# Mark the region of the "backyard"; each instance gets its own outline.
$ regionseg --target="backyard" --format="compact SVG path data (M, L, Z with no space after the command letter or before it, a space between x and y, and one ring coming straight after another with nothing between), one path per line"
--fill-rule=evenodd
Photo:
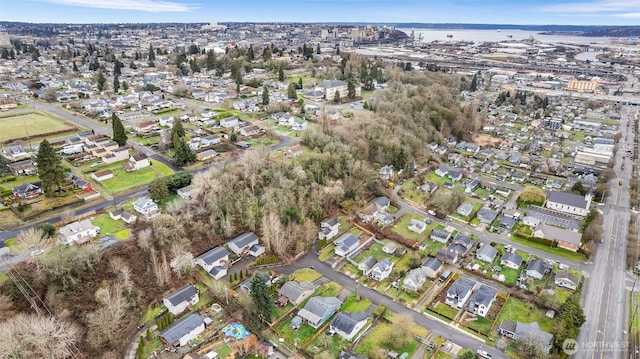
M356 300L356 294L354 293L348 296L346 301L341 307L342 311L354 313L355 312L363 312L372 305L371 300L364 298L360 298L360 300Z
M427 225L423 233L417 233L408 229L409 224L410 224L412 219L423 221L425 220L425 218L414 213L408 213L403 215L399 221L393 226L392 230L396 233L408 239L418 242L427 238L428 233L434 228L437 223L435 221Z
M390 258L390 255L382 251L383 245L376 242L371 242L371 244L366 250L362 251L353 259L359 263L363 260L370 256L372 256L379 261L383 260L385 258Z
M114 177L103 181L100 183L109 190L110 194L118 193L125 190L151 183L155 178L168 176L174 172L171 169L162 163L151 159L151 166L134 171L128 172L123 168L122 163L116 163L106 168L112 169Z
M104 213L95 217L92 222L95 226L99 227L101 235L112 235L117 238L122 239L128 239L130 234L128 229L126 229L124 221L117 220L119 221L114 220L110 217L108 213Z
M301 324L298 329L293 329L291 326L291 322L294 316L292 315L285 320L279 323L276 327L277 332L289 341L298 347L305 343L316 333L317 329L315 329L306 323Z
M515 322L520 322L528 324L536 321L542 330L550 332L553 325L553 319L546 316L546 311L537 307L535 304L530 303L526 303L521 300L511 297L510 297L505 304L500 314L496 323L498 327L503 320L509 320Z
M406 345L400 348L393 348L384 342L389 330L391 330L392 324L382 322L375 326L362 340L355 349L355 352L368 356L375 349L380 349L382 348L395 351L401 354L405 352L409 353L409 357L415 352L418 346L417 340L412 340Z

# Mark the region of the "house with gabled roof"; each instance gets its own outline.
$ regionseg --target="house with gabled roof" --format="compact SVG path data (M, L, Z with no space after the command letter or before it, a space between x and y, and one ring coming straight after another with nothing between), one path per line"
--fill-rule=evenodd
M485 261L483 262L493 263L498 252L495 248L490 245L486 243L482 243L480 247L477 251L476 253L476 257L480 260Z
M361 261L358 265L358 269L361 270L363 275L368 277L372 269L378 262L378 261L375 257L371 256L369 256Z
M58 243L69 245L76 244L83 244L89 242L93 238L97 236L100 231L100 228L92 224L89 219L82 220L70 223L60 228L59 230Z
M348 312L338 312L330 324L329 331L337 334L345 340L352 341L357 333L365 326L369 318L367 314L363 312L356 312L352 313Z
M232 240L228 242L228 248L232 251L237 255L243 255L248 254L256 257L265 252L264 246L260 245L258 236L253 232L248 232L238 236Z
M580 278L566 270L555 273L554 280L554 284L559 287L566 288L571 290L575 290L579 284Z
M526 275L533 278L537 279L541 279L547 273L550 268L546 261L538 258L537 259L531 260L528 264L526 270Z
M297 316L303 319L311 326L316 329L320 327L325 322L339 309L342 303L337 297L324 297L316 296L310 298L306 305L298 312Z
M163 298L163 303L170 313L176 316L183 312L188 308L196 304L199 300L199 293L197 289L192 285L186 285Z
M227 249L223 247L216 247L212 249L196 258L196 264L200 265L203 269L216 279L220 279L227 274L227 269L226 267L229 263L229 253Z
M542 330L537 322L527 324L519 322L514 322L507 320L503 320L498 329L498 334L516 340L525 340L536 346L546 353L550 353L553 346L553 335Z
M454 264L458 262L459 258L459 254L457 251L445 249L439 249L436 254L436 258L442 262L445 263L450 264Z
M446 295L445 303L452 307L457 308L462 308L470 297L475 286L476 282L468 278L463 277L454 282L448 289Z
M476 217L481 223L486 224L490 224L494 221L498 214L498 212L488 207L483 207L477 212Z
M339 230L340 223L337 218L328 218L321 222L321 225L318 234L318 239L325 239L330 240L338 234Z
M430 278L436 278L439 274L443 266L443 262L436 258L432 257L427 257L423 262L420 267L425 274Z
M34 198L44 193L44 192L41 186L41 182L36 182L32 183L28 182L24 182L24 183L18 186L12 187L12 193L14 198L27 199Z
M335 247L334 251L336 255L343 257L347 256L355 250L359 245L359 239L350 233L345 233L335 241Z
M463 217L467 217L470 216L473 211L473 206L472 204L468 202L463 202L456 210L456 212Z
M310 296L313 294L317 287L312 283L308 282L288 281L278 290L279 296L286 298L286 300L294 305L299 305Z
M503 266L509 267L515 269L519 269L522 264L523 260L521 256L514 252L505 252L502 256L501 258L500 265Z
M440 229L433 229L430 235L430 239L433 241L437 241L441 243L447 243L448 241L451 237L452 233L448 231Z
M159 209L156 203L150 198L145 196L138 199L133 203L134 210L141 214L145 215L147 217L151 217L159 213Z
M551 191L545 203L545 207L564 213L583 217L587 215L589 211L592 198L591 194L587 193L584 197L571 193L556 191Z
M407 228L411 231L415 233L422 234L426 229L427 225L425 221L418 220L412 218Z
M161 332L159 336L166 345L171 348L185 346L199 335L204 332L205 326L204 318L198 314L192 314L177 322Z
M384 166L379 170L378 177L383 180L389 180L393 175L393 167L389 165L388 166Z
M394 266L393 261L392 263L390 259L386 258L381 261L375 264L372 269L370 274L371 278L380 282L388 278Z
M559 247L574 251L578 251L582 244L581 240L583 235L577 231L574 231L558 227L549 225L545 223L539 223L535 228L533 232L533 237L542 238L552 241L557 241Z
M420 268L413 268L403 280L402 289L416 291L420 290L426 281L427 277L424 271Z
M494 302L497 295L497 289L484 284L481 284L475 291L469 300L469 304L467 306L467 310L472 313L476 314L482 317L485 317L490 309L493 302Z

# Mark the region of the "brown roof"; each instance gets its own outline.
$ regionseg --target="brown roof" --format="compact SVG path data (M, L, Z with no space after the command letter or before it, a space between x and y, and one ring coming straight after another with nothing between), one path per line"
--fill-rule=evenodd
M515 333L516 329L516 323L508 320L503 320L501 324L500 325L499 330L503 330L511 333Z
M114 173L111 170L107 169L99 171L98 171L93 174L97 177L102 177Z

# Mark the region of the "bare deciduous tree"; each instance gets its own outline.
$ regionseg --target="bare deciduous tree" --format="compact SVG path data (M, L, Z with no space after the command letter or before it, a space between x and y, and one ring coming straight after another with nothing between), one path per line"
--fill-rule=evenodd
M20 244L21 250L36 250L43 249L47 244L48 238L42 230L35 228L30 228L23 231L18 234L17 239L18 243Z
M54 359L71 357L75 351L75 345L78 341L80 337L80 329L73 323L54 317L49 317L25 314L20 314L0 323L0 335L3 339L0 343L0 358L50 358Z

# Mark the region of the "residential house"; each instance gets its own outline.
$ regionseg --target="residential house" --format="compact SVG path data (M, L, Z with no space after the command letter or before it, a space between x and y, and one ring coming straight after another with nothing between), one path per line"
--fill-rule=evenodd
M199 335L205 331L205 325L204 318L198 314L190 314L190 315L180 320L161 332L159 336L166 345L171 348L176 347L181 347L185 346Z
M14 145L12 146L8 146L3 148L2 155L8 160L12 162L19 161L27 158L31 156L27 153L22 145Z
M294 131L304 131L307 129L308 125L307 121L306 121L302 119L296 119L294 122L294 123L291 128Z
M371 256L370 256L362 260L358 265L358 269L361 270L363 275L365 276L369 276L373 268L378 262L378 261L375 257Z
M341 351L338 357L338 359L367 359L367 357L363 355L346 351Z
M145 196L140 198L133 203L133 207L135 211L148 217L150 217L158 213L159 213L159 209L156 203L150 198Z
M285 155L289 158L295 158L300 156L303 152L302 146L298 144L297 144L293 146L286 151L285 150Z
M522 224L533 228L538 226L541 222L538 218L530 216L524 216L522 219Z
M463 308L465 304L471 295L476 282L468 278L463 277L459 279L452 284L447 291L446 296L445 303L452 307L457 308Z
M553 346L553 335L542 330L539 326L537 322L527 324L505 320L503 320L498 329L498 334L516 340L522 339L539 347L543 351L549 354Z
M436 258L432 257L428 257L428 258L424 260L420 267L427 276L432 279L438 277L441 271L443 266L443 262Z
M239 125L239 118L234 116L230 117L228 117L220 120L220 126L224 127L225 128L231 128L235 127Z
M261 130L259 126L253 125L248 125L250 126L245 126L239 129L239 134L242 136L253 136L259 134Z
M378 173L378 177L383 180L390 180L393 175L393 167L389 165L381 167Z
M34 163L32 159L23 160L18 162L12 163L7 164L7 166L14 176L22 175L29 176L37 174L37 168Z
M573 251L577 251L582 245L581 238L582 240L582 234L577 231L570 230L550 225L544 223L540 223L534 228L533 237L542 238L552 241L558 241L558 247L564 248Z
M393 242L388 242L383 246L382 250L384 253L391 254L395 253L395 252L397 249L397 245Z
M549 266L546 261L538 258L533 260L528 263L526 270L526 275L533 278L537 279L541 279L546 274L549 269Z
M504 197L508 197L511 193L511 189L504 187L500 187L495 190L496 194L501 196Z
M205 161L210 160L217 156L219 153L212 149L209 149L204 151L196 153L196 160L201 161Z
M468 202L463 202L456 210L456 212L463 217L467 217L470 216L473 211L473 206L472 204Z
M196 264L199 265L213 277L216 279L219 279L228 273L226 267L229 263L229 253L226 248L222 247L216 247L196 258Z
M435 183L429 182L427 182L421 186L421 190L426 193L432 194L436 191L438 187Z
M105 163L109 164L117 162L126 160L130 158L128 148L126 147L120 147L112 150L101 158L101 160Z
M221 137L217 135L208 135L200 138L200 144L204 147L206 147L218 144L221 142Z
M333 238L338 234L340 225L339 221L335 218L328 218L321 222L321 225L318 234L318 239L325 239L329 240Z
M413 268L403 280L402 289L416 291L420 290L426 281L427 277L424 271L420 268Z
M151 165L150 161L144 153L135 153L134 155L130 156L129 161L126 163L124 165L125 170L130 171L139 170L143 168L148 167Z
M163 116L158 119L158 121L160 126L169 127L173 127L174 117L175 116Z
M264 253L265 249L262 245L259 244L259 239L257 235L253 232L248 232L239 236L228 242L228 248L232 251L237 255L241 256L249 254L255 257L259 256L260 254Z
M371 202L371 203L375 205L378 211L383 212L387 211L390 205L390 199L385 196L380 196L382 197L378 197Z
M325 322L339 309L342 303L337 297L324 297L316 296L310 298L306 305L298 312L298 316L307 322L312 327L316 329L320 327Z
M335 241L335 254L339 256L344 257L348 255L354 251L359 245L359 239L350 233L345 233Z
M462 255L466 254L471 248L473 243L472 239L466 235L461 233L458 233L454 239L453 238L451 245L448 247L453 249Z
M28 182L24 182L22 185L16 186L12 188L12 193L14 198L25 199L29 199L37 197L44 193L44 192L41 186L41 182L36 182L32 183Z
M459 170L450 169L448 172L447 176L453 181L456 182L460 181L462 178L462 172Z
M484 261L484 262L493 263L498 252L494 247L486 243L482 243L479 249L477 250L476 255L477 259Z
M371 278L380 282L388 278L393 268L394 264L387 257L381 261L375 264L372 269L370 274Z
M498 214L498 212L488 207L483 207L477 212L476 216L481 223L490 225L494 221Z
M506 231L511 231L514 226L515 226L516 222L516 218L512 217L507 217L506 212L504 216L502 219L499 224L499 228L500 228Z
M436 254L436 258L439 260L444 263L451 264L451 265L456 264L459 259L459 253L455 251L451 250L443 249L439 249Z
M449 168L446 166L441 165L438 169L435 170L435 174L441 177L447 176L448 172L449 172Z
M588 214L592 198L591 194L586 194L584 197L571 193L556 191L551 191L545 204L545 207L564 213L584 217Z
M312 283L306 282L288 281L278 290L279 296L286 298L286 300L294 305L299 305L310 296L313 294L317 287Z
M556 286L566 288L572 290L576 289L580 281L579 277L573 274L566 270L563 271L555 272L554 283Z
M68 173L66 177L67 180L72 184L74 188L79 189L80 189L84 192L89 192L93 191L92 185L91 183L76 175L71 173Z
M73 222L60 228L59 229L58 243L69 245L76 244L82 244L88 242L99 234L100 228L92 224L89 218L75 222Z
M505 252L502 256L501 258L500 265L515 269L519 269L523 261L523 259L521 256L514 252Z
M476 290L471 297L468 304L467 309L470 312L477 314L478 316L485 317L490 309L493 302L494 302L497 295L497 289L491 287L484 284L481 284Z
M426 230L426 226L427 226L426 222L411 218L410 223L407 228L411 231L416 233L421 234Z
M91 176L94 179L100 182L101 182L108 179L113 178L114 175L112 171L108 169L104 169L104 170L97 171L92 173Z
M136 218L138 217L128 212L121 208L120 208L113 211L109 212L109 216L114 220L123 220L124 222L129 224L135 222Z
M190 199L195 195L195 191L196 189L194 185L188 185L177 190L176 192L178 196L185 200L189 200Z
M176 316L183 312L188 308L196 304L199 300L199 293L197 289L192 285L187 285L170 294L163 298L163 303L168 310L172 315Z
M333 101L335 97L336 91L340 97L346 97L348 93L348 86L346 82L339 80L329 80L317 85L315 88L316 91L322 91L324 94L323 98L328 101ZM356 86L356 96L360 96L360 86Z
M357 312L353 313L347 312L339 312L330 323L329 331L337 334L345 340L352 341L355 336L366 324L369 318L369 316L363 312Z
M451 237L452 233L445 230L439 229L434 229L431 233L429 238L433 241L437 241L441 243L447 243L448 241Z

